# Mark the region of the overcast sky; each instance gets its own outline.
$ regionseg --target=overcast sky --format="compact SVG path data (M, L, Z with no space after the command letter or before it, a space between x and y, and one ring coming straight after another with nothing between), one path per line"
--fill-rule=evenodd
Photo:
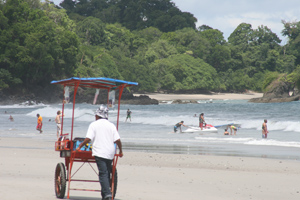
M222 32L226 40L240 23L247 23L251 24L253 29L257 29L257 27L262 25L267 27L277 34L278 37L283 40L281 44L286 44L286 39L281 34L283 27L281 20L292 22L293 21L300 21L300 0L171 0L182 12L189 12L197 18L196 28L204 24L209 26ZM62 0L52 0L58 5Z
M204 24L209 26L222 32L226 40L240 23L246 23L251 24L253 29L257 29L260 25L266 26L274 32L282 40L282 44L286 44L286 39L280 34L284 27L280 20L283 20L291 22L300 20L300 0L172 0L179 9L184 12L191 12L197 19L196 28Z

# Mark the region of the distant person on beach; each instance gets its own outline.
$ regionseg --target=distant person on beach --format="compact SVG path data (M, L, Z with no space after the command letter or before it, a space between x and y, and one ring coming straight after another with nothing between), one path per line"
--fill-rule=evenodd
M232 130L234 130L234 135L236 135L237 129L238 128L233 125L228 125L227 128L230 128L230 135L232 135Z
M204 113L201 113L199 116L199 126L201 129L202 130L203 130L203 126L205 122L204 117Z
M55 119L55 120L57 127L57 137L58 139L61 133L61 119L62 115L60 110L57 111L57 115Z
M263 124L262 125L262 138L267 138L268 131L267 128L267 119L265 119Z
M10 121L14 121L14 119L11 114L9 118Z
M127 113L127 114L125 122L127 122L128 117L129 118L131 122L131 113L132 113L128 108Z
M174 127L174 133L176 133L178 128L180 128L180 133L182 133L182 129L181 126L183 126L187 127L188 126L184 125L184 121L180 121L182 122L178 122Z
M95 117L96 121L92 122L89 126L87 131L85 140L82 142L76 150L77 152L85 145L91 141L92 143L92 156L94 156L99 172L99 181L101 186L101 190L102 200L112 200L112 195L110 187L110 175L112 171L112 163L114 156L116 152L115 143L119 149L119 156L121 157L123 156L122 149L122 145L119 134L114 124L108 121L108 109L104 106L101 105L95 112Z
M228 133L227 129L225 129L224 135L229 135L229 131Z
M40 133L44 132L42 130L42 118L38 113L37 115L37 119L38 117L37 121L37 125L36 130L40 131Z

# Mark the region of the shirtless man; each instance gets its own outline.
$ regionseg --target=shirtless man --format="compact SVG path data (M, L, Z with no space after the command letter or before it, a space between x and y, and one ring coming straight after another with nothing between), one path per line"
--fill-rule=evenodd
M55 120L57 127L57 137L58 139L61 133L61 119L62 115L60 109L58 112L57 110L57 115L55 119Z
M267 128L267 119L265 119L263 124L262 125L262 138L267 138L268 131Z
M174 133L176 133L178 128L180 128L180 133L182 133L182 129L181 126L188 127L182 123L184 123L184 121L180 121L182 122L178 122L174 127Z

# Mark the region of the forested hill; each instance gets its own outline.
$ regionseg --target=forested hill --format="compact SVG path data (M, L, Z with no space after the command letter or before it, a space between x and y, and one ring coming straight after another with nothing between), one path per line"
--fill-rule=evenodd
M103 23L110 24L119 23L123 26L132 31L135 30L142 30L148 27L155 27L164 32L171 32L188 27L195 29L195 24L197 20L191 13L181 12L173 3L168 0L98 0L81 0L77 1L69 0L65 0L59 5L63 8L67 10L68 14L87 17L91 16L100 19Z
M140 85L131 89L141 92L168 91L172 92L207 91L224 91L241 92L248 90L263 91L274 80L281 76L281 81L287 82L291 89L300 82L300 44L300 22L281 22L285 25L282 34L290 39L284 47L280 45L281 39L266 26L254 27L246 23L242 23L235 29L226 41L222 32L207 25L195 27L196 20L193 14L180 11L175 4L168 0L75 0L64 0L59 7L48 1L44 2L37 0L0 0L0 89L2 93L30 93L37 94L46 88L46 92L55 86L49 85L51 81L75 76L82 77L109 77L138 82Z

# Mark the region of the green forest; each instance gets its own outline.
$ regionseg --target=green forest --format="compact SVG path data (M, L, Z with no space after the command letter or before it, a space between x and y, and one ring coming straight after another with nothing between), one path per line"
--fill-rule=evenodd
M196 26L197 19L190 13L179 10L173 2L169 0L65 0L58 6L49 1L31 0L0 0L0 91L30 91L41 88L48 87L51 81L72 77L107 77L137 82L139 86L134 88L135 91L144 92L166 91L171 92L204 91L231 92L242 92L249 90L263 92L272 81L280 77L281 81L290 83L292 88L300 84L300 22L290 22L282 21L284 28L281 33L288 38L288 43L282 46L279 37L266 26L253 27L248 23L240 23L226 40L222 32L207 25Z

